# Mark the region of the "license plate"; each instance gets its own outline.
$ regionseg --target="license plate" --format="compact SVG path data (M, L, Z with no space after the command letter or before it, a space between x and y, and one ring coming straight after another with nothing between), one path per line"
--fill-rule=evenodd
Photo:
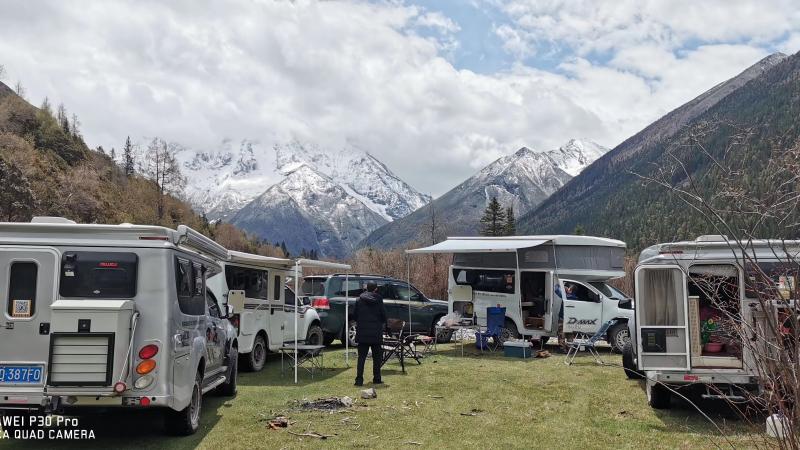
M42 382L43 366L30 365L0 365L0 384L39 384Z

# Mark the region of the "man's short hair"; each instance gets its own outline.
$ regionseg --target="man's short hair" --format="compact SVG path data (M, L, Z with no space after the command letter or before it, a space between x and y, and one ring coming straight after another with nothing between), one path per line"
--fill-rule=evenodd
M376 290L377 288L378 287L376 282L374 281L369 281L366 286L368 292L372 292Z

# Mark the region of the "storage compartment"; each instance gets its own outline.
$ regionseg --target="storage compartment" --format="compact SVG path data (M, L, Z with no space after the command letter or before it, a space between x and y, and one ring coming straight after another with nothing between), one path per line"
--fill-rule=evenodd
M741 306L738 271L734 265L695 265L690 268L687 282L688 294L688 310L690 329L690 341L692 366L706 368L742 368L742 347L740 339L741 317Z

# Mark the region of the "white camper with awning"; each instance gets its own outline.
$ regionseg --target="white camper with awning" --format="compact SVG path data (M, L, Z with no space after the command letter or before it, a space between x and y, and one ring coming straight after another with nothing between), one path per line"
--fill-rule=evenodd
M486 326L487 308L497 306L506 308L505 328L509 336L523 336L545 341L551 336L556 336L562 319L565 333L594 333L608 320L617 319L617 323L609 330L608 341L620 350L629 339L627 322L633 315L632 305L628 297L606 282L625 275L623 265L626 243L616 240L591 236L545 235L540 236L483 237L453 237L429 247L409 250L410 254L442 253L453 254L448 286L450 314L458 316L467 321L473 319L481 326Z

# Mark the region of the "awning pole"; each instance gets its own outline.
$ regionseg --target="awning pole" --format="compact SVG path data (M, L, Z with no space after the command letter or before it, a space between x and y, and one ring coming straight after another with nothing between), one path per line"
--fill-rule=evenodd
M345 324L344 337L346 349L346 364L349 369L349 333L350 329L349 324L350 319L349 318L349 271L346 272L345 281Z
M295 353L294 362L294 381L296 385L298 382L298 368L297 364L298 358L298 319L298 312L297 301L299 294L299 264L296 263L294 272L295 282L295 303L294 307L295 311L294 318L294 355Z
M407 303L408 305L409 329L409 335L413 332L412 328L411 311L411 301L412 293L410 281L410 255L406 255L407 263L407 284L408 294L409 298Z

